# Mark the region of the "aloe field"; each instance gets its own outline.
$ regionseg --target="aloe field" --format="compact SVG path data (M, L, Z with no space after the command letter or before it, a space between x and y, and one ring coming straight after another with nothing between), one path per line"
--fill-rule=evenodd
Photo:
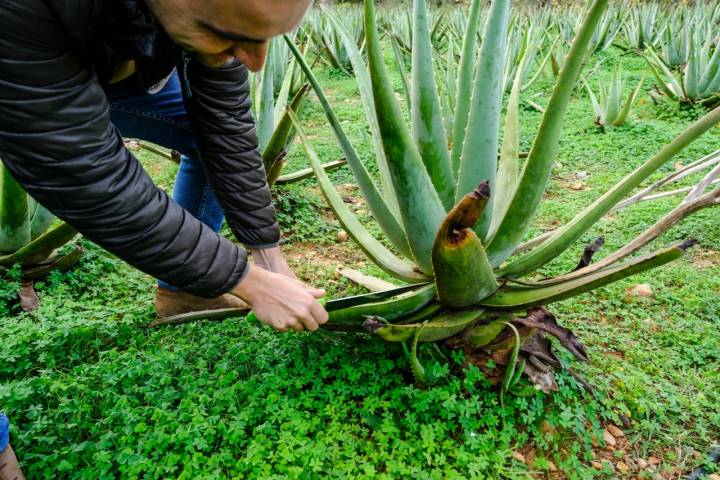
M394 294L330 312L330 321L316 332L278 334L245 310L157 319L153 304L155 281L86 240L35 202L0 168L0 408L12 421L12 442L28 478L127 479L136 478L599 479L720 479L720 221L720 6L713 2L551 2L474 1L443 6L421 0L398 4L365 2L314 7L296 32L272 40L264 69L252 76L253 111L261 151L283 233L282 250L299 279L326 290L328 301L403 287ZM172 192L178 154L135 138L125 141L161 189Z

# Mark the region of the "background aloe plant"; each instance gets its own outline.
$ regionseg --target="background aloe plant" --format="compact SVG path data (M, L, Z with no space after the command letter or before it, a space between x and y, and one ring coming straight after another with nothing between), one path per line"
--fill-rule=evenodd
M556 336L579 360L587 359L581 343L542 307L677 259L691 242L628 258L693 209L686 208L670 222L661 218L653 231L640 236L631 245L596 264L590 264L592 249L575 272L549 279L538 279L538 270L569 248L608 211L685 146L720 121L720 108L707 114L566 224L526 253L516 256L544 192L555 155L565 112L608 0L595 0L587 11L567 56L525 164L519 165L518 108L522 76L519 69L509 99L502 145L499 141L503 86L507 43L510 1L496 1L491 5L476 66L478 0L470 8L458 74L453 129L445 128L433 63L429 20L424 0L414 0L413 16L409 127L386 74L372 0L365 0L365 20L368 60L367 66L346 33L339 36L346 41L373 137L381 184L376 184L352 147L314 75L293 43L286 39L316 93L369 206L393 249L377 241L353 216L328 180L296 116L291 115L323 192L341 223L369 257L389 274L406 281L432 282L400 298L347 311L331 312L330 329L358 332L360 326L385 340L407 342L412 369L420 381L428 380L418 356L419 344L443 341L445 345L464 349L480 364L488 367L487 358L506 367L501 375L487 367L486 372L500 383L502 392L522 393L521 373L525 373L536 387L549 390L555 386L546 366L561 367L544 334ZM718 191L705 194L694 210L717 204Z
M657 81L658 90L671 99L683 103L701 103L705 105L717 105L720 101L720 49L717 45L718 34L715 30L707 33L705 37L690 35L686 53L686 63L680 67L677 74L673 73L654 50L650 49L646 56L650 68Z
M21 291L21 305L27 312L37 308L37 300L31 281L41 279L54 269L67 270L77 262L82 254L82 247L78 245L68 251L61 253L57 251L76 237L77 232L67 224L62 223L52 228L55 218L51 213L26 193L12 177L0 161L0 278L8 274L9 270L18 263L21 267L24 284Z
M585 81L583 82L590 97L595 115L595 123L602 128L609 127L616 127L624 124L634 104L637 99L643 85L644 79L641 79L638 84L628 97L623 102L624 82L621 69L616 68L613 72L609 86L605 84L601 77L598 78L598 95L596 95L590 85Z

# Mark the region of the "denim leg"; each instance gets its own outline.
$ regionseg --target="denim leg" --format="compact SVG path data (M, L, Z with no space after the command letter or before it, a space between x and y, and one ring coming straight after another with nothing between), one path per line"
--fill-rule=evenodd
M9 430L10 426L9 419L2 413L0 413L0 453L4 451L7 447L9 443Z
M219 232L224 220L224 213L206 177L201 163L197 158L182 155L178 173L175 180L173 195L174 200L215 231ZM165 282L159 281L158 286L170 290L177 290L175 287Z
M106 92L110 105L111 120L123 137L141 139L182 152L181 163L175 180L173 199L183 208L218 233L224 219L224 214L203 169L184 106L178 75L174 73L164 88L153 96L143 90L134 76L120 83L107 87ZM158 282L161 287L173 290L176 288L164 282Z

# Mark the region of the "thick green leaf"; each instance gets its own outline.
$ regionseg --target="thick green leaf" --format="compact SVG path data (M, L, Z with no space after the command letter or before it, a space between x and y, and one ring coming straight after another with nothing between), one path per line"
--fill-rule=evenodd
M611 124L614 126L619 126L624 124L627 119L632 108L638 97L644 82L644 78L641 78L637 86L628 98L616 120Z
M450 210L455 203L454 192L454 176L451 170L447 142L433 64L433 48L431 44L427 15L427 6L425 0L413 0L413 29L411 118L412 134L432 183L445 209Z
M62 223L16 251L8 255L0 256L0 266L9 267L16 263L21 263L24 265L29 265L43 261L55 250L63 246L75 237L78 232L68 224Z
M410 340L415 335L418 330L423 329L418 338L418 342L433 342L443 340L453 336L461 332L485 315L484 311L480 309L472 309L468 310L457 310L438 314L437 316L428 321L421 323L390 324L375 331L374 334L389 342L398 342Z
M55 216L48 210L30 197L28 198L31 213L30 217L31 239L32 241L47 231L55 219Z
M497 0L492 3L485 30L481 47L469 116L457 180L456 201L474 189L482 182L489 181L490 191L495 192L500 118L502 106L504 64L506 59L507 39L510 5L510 0ZM490 226L493 205L490 203L475 228L480 238L485 239Z
M545 189L556 156L559 139L568 104L581 70L593 32L601 18L608 0L595 0L586 17L574 41L547 106L541 124L525 165L514 197L495 235L488 244L488 256L493 266L499 265L512 253L522 240L531 224Z
M403 53L402 53L399 41L396 35L390 35L390 40L396 66L401 79L402 91L406 104L409 110L412 103L411 96L411 88L406 69Z
M680 257L686 247L682 245L672 247L615 265L583 277L552 285L540 287L505 285L494 295L480 302L479 306L504 310L519 311L535 306L546 305L582 294L638 273L655 268L670 262Z
M27 194L0 161L0 252L13 252L26 245L31 241L31 234L29 208L29 198Z
M392 244L396 248L407 258L412 258L412 254L402 225L390 210L387 203L370 176L365 166L360 159L343 130L340 123L317 80L304 58L292 41L286 35L285 39L312 87L339 142L360 189L374 217Z
M274 108L275 104L274 99L274 62L266 61L261 76L261 82L259 88L259 104L257 108L258 113L256 121L256 128L259 147L260 151L264 151L272 135L275 124ZM270 42L268 54L272 54L274 48L274 42Z
M451 163L456 178L460 168L460 163L466 131L472 94L473 76L476 60L476 49L478 38L477 34L478 30L480 7L481 0L472 0L466 28L459 73L457 81L457 98L455 102L453 134L452 139Z
M294 124L298 134L318 181L321 191L342 225L367 256L382 269L395 277L409 281L416 281L428 278L416 270L413 265L402 260L396 256L370 234L349 209L335 189L321 164L296 116L289 110L289 115Z
M710 112L690 126L670 143L664 147L654 156L617 184L568 223L556 231L554 235L526 255L508 264L498 271L498 276L516 278L535 270L558 256L573 243L596 222L642 182L684 148L720 121L720 107Z
M521 73L517 72L508 103L505 121L504 136L502 145L495 192L491 196L493 203L493 214L490 229L488 233L489 238L493 237L512 200L517 185L519 173L519 133L520 129L519 116L519 99L521 88Z
M431 180L426 171L421 157L405 123L386 70L378 33L372 0L365 0L365 23L369 63L376 113L384 149L397 196L404 227L409 232L408 241L414 257L421 270L429 276L432 272L431 252L436 233L445 215L445 211Z
M380 132L375 113L374 100L369 72L362 55L354 40L333 13L324 8L325 14L338 33L340 39L343 43L347 52L357 82L370 132L380 175L383 198L396 219L400 218L399 208L380 137ZM408 106L410 105L408 82L405 73L405 68L398 50L395 50L398 69L402 78ZM397 48L397 41L393 39L393 48ZM408 248L407 257L411 256Z
M271 136L262 154L264 166L268 177L268 184L272 186L282 170L276 166L276 162L281 162L294 137L294 132L290 118L285 111L280 119ZM301 112L308 88L305 84L296 93L291 103L290 108L298 114Z

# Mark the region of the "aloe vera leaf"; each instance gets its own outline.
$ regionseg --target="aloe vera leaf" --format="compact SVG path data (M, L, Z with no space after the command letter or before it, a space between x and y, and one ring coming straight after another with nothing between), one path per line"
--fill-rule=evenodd
M539 65L537 70L533 76L529 81L522 84L521 91L525 91L531 87L540 77L543 73L547 64L550 59L552 55L552 47L543 58Z
M445 210L450 210L455 202L454 188L455 184L454 176L451 170L448 148L448 142L442 120L442 113L433 64L433 48L431 44L427 15L427 6L425 0L413 0L412 86L411 105L411 132L428 174Z
M591 101L591 104L595 115L596 121L599 125L604 125L605 115L600 103L589 85L585 79L583 79L583 84L586 90Z
M274 165L286 151L294 136L292 123L286 112L284 112L262 152L263 161L266 173L269 174L273 169ZM308 86L304 85L296 93L289 107L299 115L305 100ZM273 178L268 177L268 184L272 186L277 177Z
M402 225L393 214L383 196L377 188L364 165L344 132L338 119L331 107L315 76L292 41L286 35L285 39L313 89L340 144L348 164L352 171L360 189L374 217L393 246L406 258L412 258L412 254Z
M512 378L510 381L508 389L511 393L522 377L525 367L526 362L523 357L518 363Z
M259 149L263 152L269 141L275 126L274 107L274 62L267 61L264 66L261 76L261 82L259 96L260 99L258 109L258 115L256 121L256 127ZM270 55L275 47L271 41L268 48Z
M403 224L407 232L413 232L407 238L414 258L423 273L430 275L432 271L431 257L433 241L446 212L427 172L420 155L405 123L386 70L375 19L373 0L365 0L365 26L368 49L368 57L374 96L375 108L383 145L399 204Z
M298 171L279 176L275 182L275 184L289 184L313 177L314 173L313 169L310 167ZM346 160L343 159L323 164L322 167L326 172L334 170L347 164Z
M653 63L661 70L667 81L666 85L658 75L659 82L663 85L660 87L663 91L668 90L672 92L669 96L672 98L687 99L684 93L683 87L678 82L674 75L659 58L654 50L650 49L649 53L655 61Z
M689 57L688 62L685 67L683 82L683 89L685 93L685 97L690 100L698 98L698 80L699 82L698 73L698 64L700 60L697 50L693 47L694 43L693 39L691 37L690 50L691 53Z
M323 7L326 17L335 27L348 53L349 60L353 68L353 72L357 82L373 143L374 150L380 176L383 197L389 209L396 219L400 218L399 208L382 144L380 137L380 132L375 113L371 81L369 72L362 55L355 42L347 31L333 14ZM398 56L398 68L401 74L408 104L410 106L409 93L404 64L400 63L402 57ZM410 256L409 245L403 255Z
M453 132L452 136L451 163L454 175L457 177L460 167L460 163L468 120L472 94L473 76L475 66L480 7L481 0L472 0L466 28L457 83L457 95L455 103Z
M449 35L448 40L448 48L446 64L446 78L447 90L445 96L450 107L451 112L454 112L456 106L455 102L457 94L457 70L455 54L455 44L454 35ZM448 138L451 138L452 134L452 126L448 132Z
M720 202L720 187L690 201L686 200L670 212L665 215L654 224L621 248L604 258L585 267L561 276L539 282L537 284L544 285L558 283L583 276L593 272L607 267L629 256L660 236L673 226L688 216L702 209L717 206Z
M545 305L579 295L630 276L668 263L680 257L688 245L683 244L671 247L615 265L580 278L549 286L537 287L513 286L507 285L502 288L494 295L477 304L483 307L516 311L540 305Z
M345 229L367 256L382 269L392 275L403 280L414 281L426 278L423 274L416 271L413 265L397 257L370 234L349 209L335 189L322 166L301 125L294 113L288 111L316 176L322 192L328 203Z
M445 305L453 307L463 307L474 304L493 293L499 287L492 269L488 261L481 241L472 229L489 201L490 194L487 182L483 182L477 189L463 197L447 216L440 227L433 247L432 258L439 299Z
M420 323L438 316L443 313L445 313L446 308L442 304L433 301L413 314L393 322L393 325L402 325L416 323Z
M526 255L509 263L496 273L500 277L517 278L540 267L555 258L572 244L586 231L642 182L679 152L720 121L720 106L701 118L691 125L670 143L662 148L658 153L618 183L569 222L560 228L547 240Z
M349 307L343 309L330 311L328 323L343 324L355 324L364 322L370 317L379 317L390 322L404 318L418 312L427 306L435 298L436 292L434 283L420 287L413 291L388 300ZM370 333L374 333L374 330L369 329Z
M667 85L661 75L656 66L656 62L650 59L651 54L647 54L649 55L644 56L649 67L651 72L656 79L658 88L667 96L673 100L678 98L678 94L671 88ZM674 82L674 76L673 79Z
M427 384L427 375L425 370L418 358L418 346L419 338L424 326L424 325L416 331L413 340L411 352L410 354L411 358L411 369L416 382L422 384Z
M390 37L395 63L401 79L402 90L405 101L409 110L412 103L411 98L411 90L410 83L407 76L406 68L400 46L396 35L391 35Z
M520 335L516 327L511 322L505 322L505 325L509 327L512 331L515 339L509 360L505 372L501 388L503 392L507 392L511 385L512 379L514 378L515 370L517 366L518 357L520 350L521 340Z
M0 252L13 252L28 244L31 240L31 230L28 210L29 206L29 198L27 194L11 175L7 169L0 161Z
M389 324L373 332L384 340L391 342L405 342L412 338L416 334L418 330L422 329L422 333L418 336L418 342L433 342L443 340L451 337L461 332L470 326L485 314L484 310L478 309L472 309L470 310L460 310L443 313L429 320L423 321L422 323L402 324Z
M475 347L483 347L493 342L503 330L505 327L505 321L501 320L494 320L486 324L478 325L469 328L464 334L465 339L472 345Z
M232 318L242 317L248 315L248 309L236 308L230 308L226 309L221 309L201 311L192 312L166 317L160 318L148 324L148 328L154 328L162 326L184 324L205 320L220 321ZM257 317L253 317L253 320L257 321Z
M709 89L712 81L716 75L720 75L720 49L717 45L712 56L711 56L701 77L698 82L698 90L704 95L715 93L715 90Z
M567 111L569 101L587 53L592 34L602 16L608 0L595 0L586 17L573 43L550 99L529 155L522 172L515 195L495 235L486 248L492 266L498 266L512 253L522 240L531 224L545 189L556 156L563 120Z
M636 101L638 97L644 82L644 78L641 78L637 86L630 95L627 100L624 106L617 119L613 124L613 126L618 126L623 125L626 121L632 108Z
M283 81L276 101L273 115L275 127L278 125L284 115L288 102L290 99L290 93L293 82L293 73L296 66L296 60L292 58L287 67Z
M500 118L502 106L504 64L506 60L507 38L510 4L509 0L497 0L492 3L486 25L478 63L469 116L457 180L456 200L460 200L465 194L470 192L481 182L488 180L491 192L495 190ZM489 204L475 227L479 237L485 240L492 216L492 204Z
M34 240L47 231L55 219L55 216L48 210L29 196L28 200L31 205L30 224L31 240Z
M619 70L615 70L611 80L608 94L605 100L606 114L605 120L607 124L611 124L615 122L619 114L622 92L621 82L619 76Z
M73 250L65 255L55 257L49 262L44 262L38 265L27 268L23 268L23 278L27 280L43 280L51 271L56 270L63 272L68 270L74 266L79 261L83 254L84 250L81 245L77 245ZM0 267L0 274L2 274L3 267Z
M50 230L16 251L7 255L0 255L0 266L11 266L16 263L29 264L40 262L49 256L55 250L61 247L74 238L78 232L66 222Z
M718 71L713 79L706 89L706 92L708 92L708 94L713 93L717 98L717 92L720 92L720 69L718 69ZM720 48L717 49L720 50Z
M495 190L492 196L493 206L493 215L487 238L493 238L499 226L500 221L504 216L513 197L518 182L519 166L519 133L520 129L519 114L519 97L522 87L519 72L516 77L509 97L504 129L504 136L502 144Z

